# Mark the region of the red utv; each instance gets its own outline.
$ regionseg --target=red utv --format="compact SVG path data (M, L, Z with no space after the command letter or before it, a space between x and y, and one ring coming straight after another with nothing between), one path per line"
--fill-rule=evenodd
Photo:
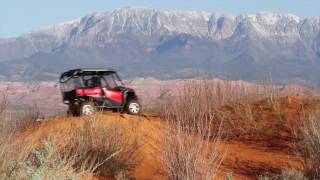
M141 106L138 101L138 98L134 90L129 88L126 88L116 72L112 70L108 69L75 69L63 73L60 78L60 86L63 97L63 103L69 105L68 113L74 116L87 115L91 115L97 110L110 109L117 112L126 112L135 115L139 114L141 110Z

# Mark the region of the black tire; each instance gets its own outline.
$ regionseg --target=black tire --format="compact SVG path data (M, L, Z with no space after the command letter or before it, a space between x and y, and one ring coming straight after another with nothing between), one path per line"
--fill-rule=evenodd
M80 110L78 106L70 105L69 106L67 111L67 115L70 116L76 116L74 117L80 116Z
M125 109L128 114L134 115L138 115L140 114L142 109L141 106L141 105L138 100L132 99L133 100L129 100L126 105L126 108Z
M96 109L94 103L89 101L85 101L87 102L83 102L80 107L79 111L81 116L87 116L94 115L96 111Z

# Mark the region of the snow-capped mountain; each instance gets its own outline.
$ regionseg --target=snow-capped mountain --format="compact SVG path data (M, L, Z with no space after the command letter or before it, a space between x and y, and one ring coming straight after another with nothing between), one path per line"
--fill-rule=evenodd
M163 78L185 78L203 75L213 75L224 78L251 80L266 80L271 78L279 82L295 82L314 85L320 85L320 76L318 72L320 68L320 17L304 19L291 14L259 13L255 15L245 15L235 16L224 14L201 12L162 11L142 8L122 8L112 12L96 13L71 21L27 33L16 38L0 39L0 78L7 79L51 79L56 77L60 72L70 68L90 66L91 67L112 67L118 69L126 76L153 76Z

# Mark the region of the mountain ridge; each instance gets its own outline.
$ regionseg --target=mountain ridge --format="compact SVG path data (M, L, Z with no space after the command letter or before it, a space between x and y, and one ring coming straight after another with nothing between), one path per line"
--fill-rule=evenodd
M290 14L285 15L276 13L262 12L252 15L244 15L234 16L225 14L191 11L165 11L142 8L122 8L109 12L95 13L73 20L27 33L15 38L4 39L0 37L0 79L18 80L41 79L42 73L52 74L42 79L55 79L60 72L72 67L103 66L115 68L123 72L126 77L137 76L152 76L164 79L185 78L212 75L220 78L231 79L239 79L252 81L267 80L272 73L276 82L282 83L291 82L311 85L320 83L320 78L315 74L320 68L320 17L303 18Z

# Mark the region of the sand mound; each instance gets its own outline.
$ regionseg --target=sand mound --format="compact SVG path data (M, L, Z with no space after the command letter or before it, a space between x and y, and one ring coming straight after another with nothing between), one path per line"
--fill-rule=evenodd
M260 115L256 124L263 132L260 137L252 132L227 140L221 142L221 150L225 152L224 160L218 174L218 178L224 179L227 174L232 172L234 179L257 179L257 176L263 172L270 172L279 173L281 170L293 168L300 169L301 165L298 157L294 154L290 145L294 139L292 135L292 129L296 126L299 119L301 108L308 109L313 109L319 105L319 101L306 99L299 97L286 97L280 99L281 115L270 109L267 101L263 101L252 103L252 107L253 113ZM163 168L159 162L161 151L161 141L162 131L165 127L165 123L157 116L132 116L124 114L112 113L97 115L95 122L103 127L111 123L116 123L126 128L130 128L135 127L135 131L129 131L134 136L138 136L143 145L140 149L141 163L130 175L138 179L159 179ZM68 130L74 124L82 127L89 118L58 118L14 135L14 141L32 142L37 146L41 141L57 134L64 134L67 136ZM222 111L228 112L236 120L238 115L231 109L226 106ZM238 126L242 123L239 119Z

